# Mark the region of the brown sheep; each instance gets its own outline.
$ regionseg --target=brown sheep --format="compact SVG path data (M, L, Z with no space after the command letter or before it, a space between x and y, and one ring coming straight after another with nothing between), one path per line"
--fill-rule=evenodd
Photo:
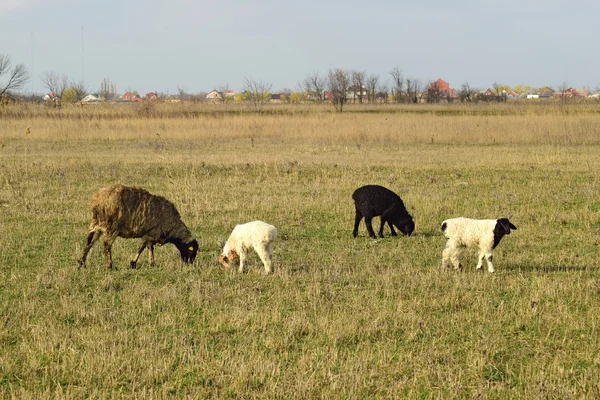
M90 202L92 217L86 244L79 262L80 267L85 267L88 253L96 241L104 234L104 251L107 268L113 268L111 248L117 237L128 238L141 238L143 241L138 251L130 263L130 268L135 268L140 255L146 247L149 247L150 264L154 267L154 244L173 243L179 250L183 262L190 264L194 262L199 246L194 234L186 227L173 203L161 196L153 195L144 189L117 184L101 189L93 195Z

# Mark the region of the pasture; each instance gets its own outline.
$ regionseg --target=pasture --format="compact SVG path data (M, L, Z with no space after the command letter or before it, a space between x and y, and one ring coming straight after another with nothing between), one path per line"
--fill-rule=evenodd
M600 394L600 112L599 105L450 105L367 107L347 106L348 113L336 114L326 107L273 106L260 115L233 108L180 104L135 107L105 106L57 110L28 106L4 106L0 115L0 397L11 398L429 398L598 398ZM144 252L135 271L126 268L140 241L117 239L112 251L117 270L105 270L100 243L91 250L85 270L76 265L90 224L89 199L97 189L115 182L143 187L174 202L187 225L197 234L201 249L193 266L183 266L173 245L155 248L157 267L150 267ZM439 270L445 240L439 228L443 219L461 216L480 218L508 217L518 228L494 250L495 274L475 270L476 251L463 251L463 272ZM369 238L362 222L357 239L352 238L354 211L351 195L355 188L368 183L384 185L400 195L417 226L412 237L402 237ZM274 244L274 275L265 276L260 260L252 253L245 275L224 271L216 259L234 225L259 218L276 226L280 233Z

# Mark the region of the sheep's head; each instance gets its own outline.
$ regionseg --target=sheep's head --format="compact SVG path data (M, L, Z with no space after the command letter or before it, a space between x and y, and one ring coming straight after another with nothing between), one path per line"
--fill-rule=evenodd
M508 218L500 218L499 220L498 218L494 231L495 234L509 235L511 231L511 229L513 230L517 230L517 227L510 222Z
M493 249L499 244L501 240L504 235L510 235L511 229L516 230L516 226L511 223L507 218L502 218L497 220L496 219L496 224L493 232L494 236Z
M231 269L230 263L237 257L237 253L235 251L231 250L226 254L221 254L219 258L219 262L223 265L224 269L228 270Z
M198 251L199 245L197 240L193 239L192 241L186 243L182 241L178 241L174 242L174 243L180 252L182 261L187 264L192 264L196 257Z
M406 219L402 219L398 222L394 224L405 236L411 236L415 228L415 226L414 222L411 217Z

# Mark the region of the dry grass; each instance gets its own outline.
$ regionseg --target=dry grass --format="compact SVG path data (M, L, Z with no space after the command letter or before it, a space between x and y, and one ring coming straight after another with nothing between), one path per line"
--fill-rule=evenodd
M421 106L413 113L393 107L379 113L359 108L341 116L316 107L296 111L283 107L263 116L243 112L197 113L194 117L142 115L128 109L81 117L72 110L61 110L66 117L54 118L35 108L0 120L0 241L0 394L16 398L472 398L598 398L600 289L598 256L600 227L600 124L594 107L549 110L501 107ZM144 256L134 271L125 268L139 243L118 239L113 252L118 271L104 271L100 247L93 248L84 271L76 267L89 220L88 199L96 189L113 182L139 185L171 199L200 240L201 249L194 267L180 265L174 246L156 248L157 268L150 268ZM443 240L438 225L445 218L465 215L478 218L507 216L520 228L495 250L496 275L474 272L475 253L464 252L464 273L439 272ZM418 227L411 238L369 239L363 224L358 239L352 239L353 209L350 196L355 187L368 183L382 184L401 194ZM216 261L222 244L235 224L260 218L278 227L280 234L274 245L275 276L264 276L259 258L251 257L248 274L225 273Z

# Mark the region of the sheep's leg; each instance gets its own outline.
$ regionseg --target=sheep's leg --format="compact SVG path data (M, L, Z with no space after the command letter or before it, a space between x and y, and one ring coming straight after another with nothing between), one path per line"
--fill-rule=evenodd
M264 265L266 274L270 274L272 271L272 245L271 243L265 248L260 247L256 249L255 249L258 255L262 261Z
M442 268L447 268L451 263L455 270L462 270L462 266L459 261L458 256L458 251L456 247L451 243L447 243L446 247L443 252L442 257Z
M386 221L385 217L382 215L381 217L380 226L378 234L380 238L384 238L383 231Z
M148 247L149 257L150 266L153 267L157 266L156 265L154 255L154 250L155 244L154 242L150 242Z
M107 269L112 269L113 267L112 256L112 245L118 236L115 234L111 234L109 237L108 233L104 240L104 253L106 261L106 265Z
M90 250L98 239L99 239L102 234L102 231L93 229L89 233L87 238L86 245L83 250L81 258L78 261L80 267L84 267L86 266L86 262L87 256Z
M357 209L356 210L355 221L353 233L353 237L355 237L356 238L358 234L359 225L362 218L363 217L361 212Z
M483 266L483 262L485 258L485 253L486 252L480 251L478 257L478 262L476 268L477 270L481 270Z
M388 220L388 224L389 226L391 231L391 235L393 236L397 236L397 234L395 230L394 229L393 224L389 221Z
M150 242L148 241L143 241L135 256L134 257L130 262L130 268L135 270L137 262L140 256L143 251L147 246Z
M489 273L493 273L495 272L492 261L493 261L493 256L491 252L489 252L485 255L488 266L488 271Z
M239 255L240 262L238 270L238 273L243 273L244 271L244 265L246 257L246 253L245 251L241 251Z
M376 239L376 236L373 229L372 224L372 217L370 216L365 216L365 223L369 234L371 238Z
M397 236L397 234L395 230L394 229L392 222L390 221L388 212L386 210L381 216L381 224L379 233L379 237L383 239L383 231L386 221L389 226L391 231L391 235L393 236Z

